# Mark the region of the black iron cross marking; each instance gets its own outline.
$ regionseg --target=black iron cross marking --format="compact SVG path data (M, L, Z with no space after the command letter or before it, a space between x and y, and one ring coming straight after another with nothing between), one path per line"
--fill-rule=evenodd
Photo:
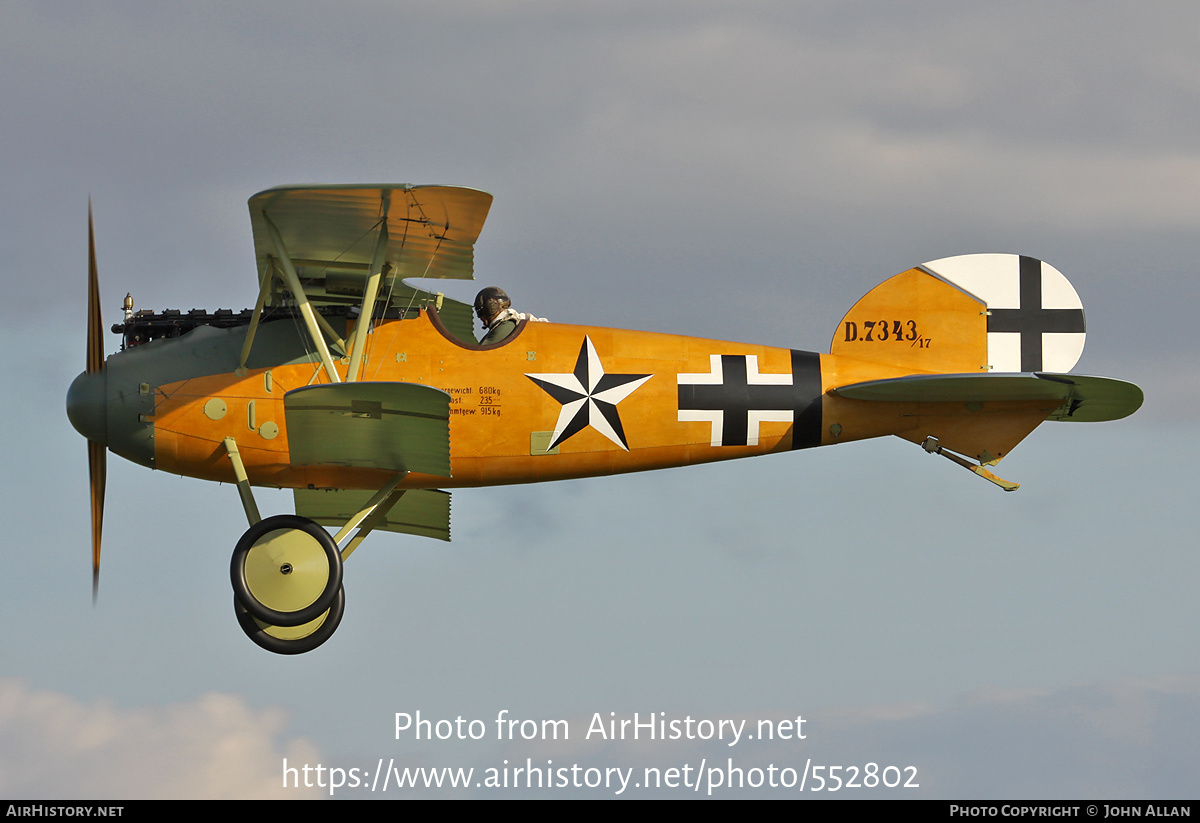
M1019 309L990 309L987 328L988 332L1015 332L1020 334L1020 371L1025 372L1037 372L1043 369L1042 333L1082 333L1086 329L1083 309L1042 309L1042 280L1041 261L1023 255L1019 259Z
M793 425L793 449L819 445L821 432L821 395L819 355L792 350L792 371L790 384L751 383L748 378L747 355L720 355L721 383L698 383L684 382L685 375L679 375L678 402L680 411L721 411L721 429L719 443L714 437L714 446L749 445L750 412L790 412Z

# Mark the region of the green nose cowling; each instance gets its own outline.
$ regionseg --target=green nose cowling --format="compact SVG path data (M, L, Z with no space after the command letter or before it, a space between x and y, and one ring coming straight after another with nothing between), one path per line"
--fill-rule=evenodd
M105 446L108 440L107 423L106 383L107 377L105 370L91 373L85 372L78 375L69 388L66 402L68 418L75 429L88 440Z

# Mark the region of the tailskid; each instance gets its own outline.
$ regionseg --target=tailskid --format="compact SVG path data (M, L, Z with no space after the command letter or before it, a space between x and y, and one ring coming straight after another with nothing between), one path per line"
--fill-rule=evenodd
M967 469L1000 487L1007 492L1015 491L1019 488L1020 484L1005 480L997 476L980 465L975 464L963 457L943 448L935 437L926 438L920 445L930 454L938 454Z

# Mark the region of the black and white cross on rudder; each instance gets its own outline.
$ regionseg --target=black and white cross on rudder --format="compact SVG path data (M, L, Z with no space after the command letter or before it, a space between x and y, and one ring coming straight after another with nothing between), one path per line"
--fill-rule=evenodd
M927 263L923 267L983 300L987 308L988 365L993 372L1068 372L1080 358L1085 340L1085 319L1082 304L1073 287L1057 269L1035 258L1024 256L988 254L959 256Z

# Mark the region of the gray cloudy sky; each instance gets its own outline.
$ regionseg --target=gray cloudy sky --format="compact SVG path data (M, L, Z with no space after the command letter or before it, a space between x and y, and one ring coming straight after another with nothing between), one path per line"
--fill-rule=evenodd
M0 792L7 796L284 796L282 759L364 769L384 757L409 766L496 767L503 760L665 768L733 756L739 765L916 765L923 797L1195 797L1200 715L1193 506L1200 441L1196 260L1200 249L1200 14L1191 3L762 3L480 2L77 3L11 1L0 5L0 186L6 452L1 509L10 538L0 600ZM347 567L347 617L331 643L297 660L272 657L248 643L233 619L227 557L245 524L234 490L110 461L103 588L91 608L85 446L64 417L65 388L84 363L86 197L94 199L101 284L110 323L126 290L145 308L244 307L255 299L247 197L273 184L355 181L468 184L497 198L476 251L477 277L506 286L521 308L559 320L824 350L844 310L879 281L916 263L966 252L1023 252L1050 261L1071 279L1088 309L1089 341L1077 371L1131 379L1146 388L1146 407L1127 422L1043 426L999 471L1024 487L1010 496L897 439L639 476L454 493L454 544L377 534ZM594 712L706 718L807 718L805 741L607 743L581 739ZM515 718L570 718L568 744L395 740L394 712L491 720L504 708ZM286 511L289 495L261 493L264 510Z

